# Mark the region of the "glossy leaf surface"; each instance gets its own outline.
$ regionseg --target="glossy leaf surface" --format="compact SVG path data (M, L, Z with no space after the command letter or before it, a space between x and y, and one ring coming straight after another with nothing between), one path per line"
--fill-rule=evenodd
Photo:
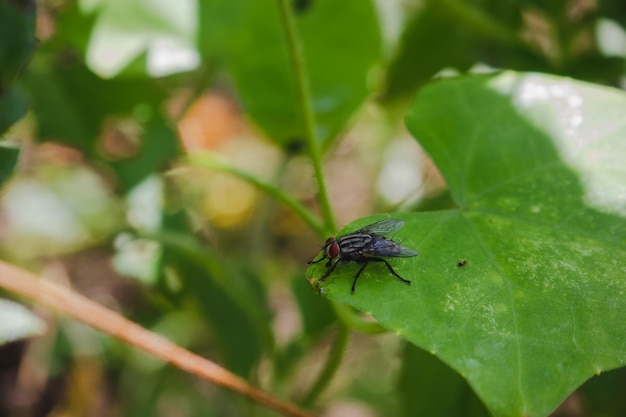
M397 214L407 223L392 238L421 253L416 258L390 260L398 273L414 283L408 288L377 264L367 267L354 295L350 293L351 278L357 270L357 265L341 265L321 287L329 298L340 300L374 316L382 324L423 349L432 352L464 377L488 407L498 416L544 416L554 409L566 396L594 374L625 365L626 329L622 323L626 312L626 219L626 126L622 118L626 108L624 92L557 77L507 72L498 75L442 80L422 89L407 115L407 127L433 159L445 177L458 209L437 212ZM314 286L326 267L322 263L311 266L307 274ZM377 216L353 222L346 230L353 230L381 218Z

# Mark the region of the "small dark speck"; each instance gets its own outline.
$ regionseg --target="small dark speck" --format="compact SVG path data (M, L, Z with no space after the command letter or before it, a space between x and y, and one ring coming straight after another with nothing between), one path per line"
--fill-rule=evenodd
M299 14L305 12L310 6L313 0L293 0L293 8L295 12Z
M460 259L457 263L457 267L462 267L468 264L468 260L466 259Z
M291 138L286 142L285 147L286 152L290 155L295 155L301 153L306 147L306 143L304 138L300 137L295 137Z

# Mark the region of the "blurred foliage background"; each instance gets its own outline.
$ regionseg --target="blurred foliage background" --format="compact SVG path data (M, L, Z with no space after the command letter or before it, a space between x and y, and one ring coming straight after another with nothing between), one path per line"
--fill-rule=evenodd
M275 2L243 0L47 0L39 2L0 0L0 133L7 130L0 154L0 170L15 171L0 194L0 258L39 271L189 349L214 360L280 397L301 402L314 382L338 333L336 314L326 300L312 293L304 279L304 264L315 256L323 240L300 217L247 182L221 169L207 170L184 161L184 155L208 151L237 169L288 192L313 212L319 209L305 130ZM624 86L626 47L626 3L616 0L461 0L369 1L291 0L303 47L315 116L315 132L325 156L324 164L333 212L340 224L374 212L446 208L451 204L439 174L401 125L410 98L422 85L440 74L503 68L554 73L619 87ZM205 384L91 329L46 311L37 311L48 327L41 336L0 346L0 415L13 416L148 416L262 415L269 413L230 392ZM373 336L355 333L350 336L339 371L319 401L328 415L458 415L434 395L431 404L416 402L413 393L397 388L412 384L431 391L438 389L437 378L449 371L389 334ZM625 373L616 370L590 382L557 411L557 415L623 415L625 409L608 394L624 389ZM459 377L456 399L478 416L486 413ZM417 362L428 364L425 372L409 372ZM0 305L0 318L15 306Z

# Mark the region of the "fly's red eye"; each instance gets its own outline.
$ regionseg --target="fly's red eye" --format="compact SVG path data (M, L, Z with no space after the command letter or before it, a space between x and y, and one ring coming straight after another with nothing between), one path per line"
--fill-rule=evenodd
M332 259L337 258L335 257L339 256L340 250L339 244L335 241L329 245L327 249L327 256Z
M326 245L335 240L335 238L334 237L331 237L327 238L327 239L325 243Z

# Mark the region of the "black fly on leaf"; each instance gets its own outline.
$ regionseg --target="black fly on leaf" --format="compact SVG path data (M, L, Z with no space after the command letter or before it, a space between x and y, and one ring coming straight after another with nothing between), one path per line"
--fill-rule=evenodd
M362 265L354 277L350 292L355 293L357 280L367 265L371 262L383 262L390 273L403 282L410 285L411 281L406 280L396 273L392 267L384 257L415 257L418 253L397 243L391 239L385 236L398 230L404 226L404 221L399 219L387 219L366 226L358 230L339 237L329 237L322 249L323 256L319 259L308 262L308 264L317 263L328 259L326 266L329 270L319 279L319 283L325 281L339 263L352 261Z

